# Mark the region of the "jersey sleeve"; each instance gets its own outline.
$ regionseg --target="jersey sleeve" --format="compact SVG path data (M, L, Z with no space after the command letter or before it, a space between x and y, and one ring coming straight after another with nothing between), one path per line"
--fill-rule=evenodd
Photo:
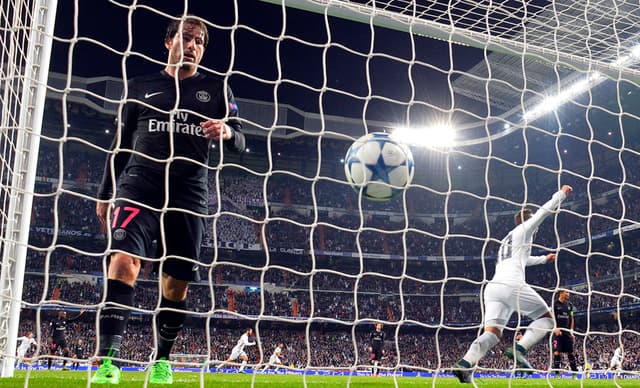
M524 229L528 236L532 236L534 232L545 219L557 208L566 197L565 193L560 190L553 195L551 199L544 204L532 217L523 223Z
M227 86L226 96L227 94L227 102L228 115L226 123L232 130L232 138L224 142L226 148L231 151L242 152L246 149L246 139L244 135L241 131L242 127L241 121L239 119L239 114L238 107L231 89Z
M543 256L533 256L529 257L527 261L526 266L531 266L543 264L547 263L547 256L545 255L541 255Z
M130 102L126 102L122 110L121 119L116 125L116 135L113 140L110 149L111 153L107 156L103 176L98 191L98 199L105 200L111 198L114 192L113 182L116 181L124 169L131 155L129 152L113 152L117 147L120 149L132 149L133 139L133 134L136 128L138 115L138 111L137 104ZM136 88L134 80L128 83L128 96L136 96ZM113 159L113 168L110 160Z

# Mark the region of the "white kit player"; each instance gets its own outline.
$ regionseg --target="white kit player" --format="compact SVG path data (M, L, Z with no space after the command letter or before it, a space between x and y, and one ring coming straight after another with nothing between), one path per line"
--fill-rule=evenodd
M515 219L516 227L502 240L498 255L495 274L484 290L484 333L472 343L464 357L454 364L452 372L463 383L472 383L472 370L483 356L499 342L503 330L514 311L533 319L522 338L516 341L515 352L510 346L505 352L506 356L515 360L519 369L533 369L526 358L526 352L554 328L554 322L550 309L542 297L527 284L525 278L525 267L555 261L556 254L552 253L540 256L531 256L533 238L540 224L556 209L572 190L571 186L563 185L559 191L533 215L530 209L524 209L516 214Z
M624 358L624 348L623 344L619 344L621 345L615 350L610 362L609 370L611 371L615 371L619 373L622 369L622 365Z
M276 372L282 364L282 361L284 344L280 342L281 343L278 343L273 353L270 357L268 363L263 370L265 370L272 366L276 366L275 367Z
M241 359L241 364L239 372L242 372L247 365L248 357L244 350L245 346L252 346L257 344L249 341L249 337L253 334L253 330L251 328L247 328L240 338L237 343L232 350L231 354L227 360L216 367L216 369L221 368L224 364L232 362Z
M20 342L18 346L16 354L17 358L16 362L18 366L25 357L32 345L37 345L37 343L32 332L29 332L26 336L18 337L16 340Z

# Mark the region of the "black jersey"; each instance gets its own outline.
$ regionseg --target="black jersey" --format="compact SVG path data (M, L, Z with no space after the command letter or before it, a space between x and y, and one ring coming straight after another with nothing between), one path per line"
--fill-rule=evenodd
M370 337L371 347L376 350L379 350L383 348L384 343L386 336L384 331L377 331L375 330L371 332Z
M574 311L574 307L571 302L567 301L563 302L556 300L554 307L554 314L556 322L558 328L565 329L571 329L571 322L573 318Z
M109 157L98 193L98 199L109 199L112 194L112 174L117 178L117 196L139 201L155 207L163 206L165 193L169 193L169 206L206 213L208 184L206 168L212 141L204 137L200 123L209 119L226 119L226 123L232 128L233 138L224 142L226 149L239 152L245 149L245 139L238 118L238 109L230 88L226 88L222 80L199 73L191 77L178 81L164 70L156 74L134 78L128 82L125 104L122 111L119 135L115 137L111 149L119 151L113 155L113 172ZM165 186L165 173L168 168L169 184Z
M65 339L66 330L68 325L68 320L56 317L51 321L50 325L52 329L52 335L53 339L57 342Z
M73 346L73 354L77 356L78 358L82 358L84 354L85 345L83 344L75 343Z
M68 324L73 321L77 320L82 316L83 312L81 312L74 317L68 318L63 318L57 315L54 317L50 323L52 330L52 336L55 341L58 342L58 340L64 340Z

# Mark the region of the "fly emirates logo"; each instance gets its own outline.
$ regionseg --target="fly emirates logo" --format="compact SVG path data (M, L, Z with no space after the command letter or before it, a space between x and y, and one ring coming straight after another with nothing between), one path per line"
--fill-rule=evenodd
M204 135L202 127L196 124L187 122L189 115L187 112L176 112L174 122L157 120L158 119L150 119L148 122L148 132L171 132L195 136L204 137Z

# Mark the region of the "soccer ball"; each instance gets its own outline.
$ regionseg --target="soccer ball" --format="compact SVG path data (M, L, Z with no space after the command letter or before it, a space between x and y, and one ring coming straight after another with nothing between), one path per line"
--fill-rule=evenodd
M410 149L396 140L389 133L370 133L356 140L347 151L344 162L346 176L347 180L357 192L362 191L362 195L369 200L378 201L384 201L389 200L400 193L411 182L414 172L414 161Z

